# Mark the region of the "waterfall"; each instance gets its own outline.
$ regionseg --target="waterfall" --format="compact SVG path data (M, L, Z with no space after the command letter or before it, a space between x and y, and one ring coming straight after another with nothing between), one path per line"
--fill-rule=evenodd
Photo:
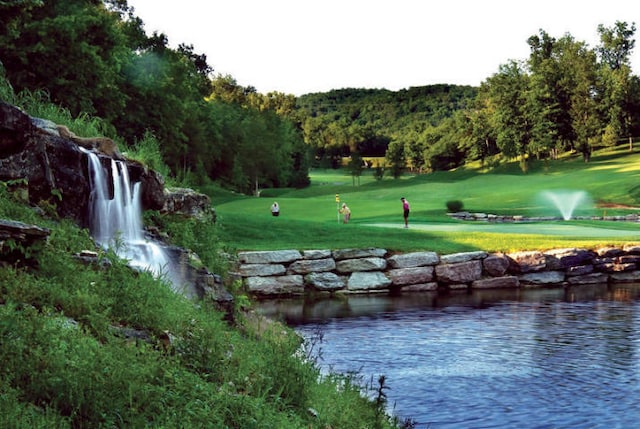
M142 225L141 186L139 182L131 186L127 167L124 162L111 159L111 181L108 173L102 165L98 156L92 152L82 149L88 156L91 193L89 203L89 213L90 231L94 240L105 249L113 248L120 257L127 260L130 266L145 271L149 271L156 277L165 276L172 282L174 287L179 287L175 279L171 278L172 273L170 259L160 245L144 238ZM112 184L112 192L109 191Z

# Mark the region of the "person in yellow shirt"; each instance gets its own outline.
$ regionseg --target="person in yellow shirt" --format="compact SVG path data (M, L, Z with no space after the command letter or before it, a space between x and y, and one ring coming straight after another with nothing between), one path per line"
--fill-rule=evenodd
M343 223L348 223L350 219L351 212L349 208L346 204L347 203L343 203L342 206L339 211L343 216Z

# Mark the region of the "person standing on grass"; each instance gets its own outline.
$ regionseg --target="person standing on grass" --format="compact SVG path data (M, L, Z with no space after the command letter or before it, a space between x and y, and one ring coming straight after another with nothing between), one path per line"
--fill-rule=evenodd
M341 208L339 211L343 216L343 223L348 223L350 219L351 212L349 208L346 204L347 203L343 203Z
M277 202L274 202L272 206L271 205L271 210L272 216L279 216L280 212L280 210L279 206Z
M410 210L409 202L403 197L401 197L401 199L403 210L403 216L404 220L405 228L408 228L408 221Z

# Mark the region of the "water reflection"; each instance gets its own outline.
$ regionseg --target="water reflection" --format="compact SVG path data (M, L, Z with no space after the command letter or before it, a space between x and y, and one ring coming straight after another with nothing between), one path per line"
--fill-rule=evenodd
M462 307L480 309L506 302L517 302L540 303L552 301L574 302L599 300L612 301L631 301L640 297L640 285L619 285L612 287L605 284L566 288L475 290L471 292L453 292L445 295L434 292L428 292L395 296L384 294L358 295L345 295L330 297L274 299L257 303L258 311L266 316L279 319L291 326L320 322L332 319L350 318L421 309L445 309L449 307Z
M384 374L388 379L391 413L415 418L420 428L626 428L635 426L640 416L636 405L640 399L640 310L640 284L583 286L567 289L497 290L441 295L430 293L392 297L379 295L361 296L344 296L337 299L269 301L260 304L260 312L283 320L308 338L321 329L323 333L321 364L326 371L349 372L358 371L366 379Z

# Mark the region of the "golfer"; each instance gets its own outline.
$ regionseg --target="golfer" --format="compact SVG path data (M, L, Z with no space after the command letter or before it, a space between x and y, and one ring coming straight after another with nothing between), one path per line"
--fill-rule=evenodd
M400 199L402 203L403 211L404 224L405 224L404 228L408 228L408 221L410 210L409 202L407 201L405 197L401 197Z

